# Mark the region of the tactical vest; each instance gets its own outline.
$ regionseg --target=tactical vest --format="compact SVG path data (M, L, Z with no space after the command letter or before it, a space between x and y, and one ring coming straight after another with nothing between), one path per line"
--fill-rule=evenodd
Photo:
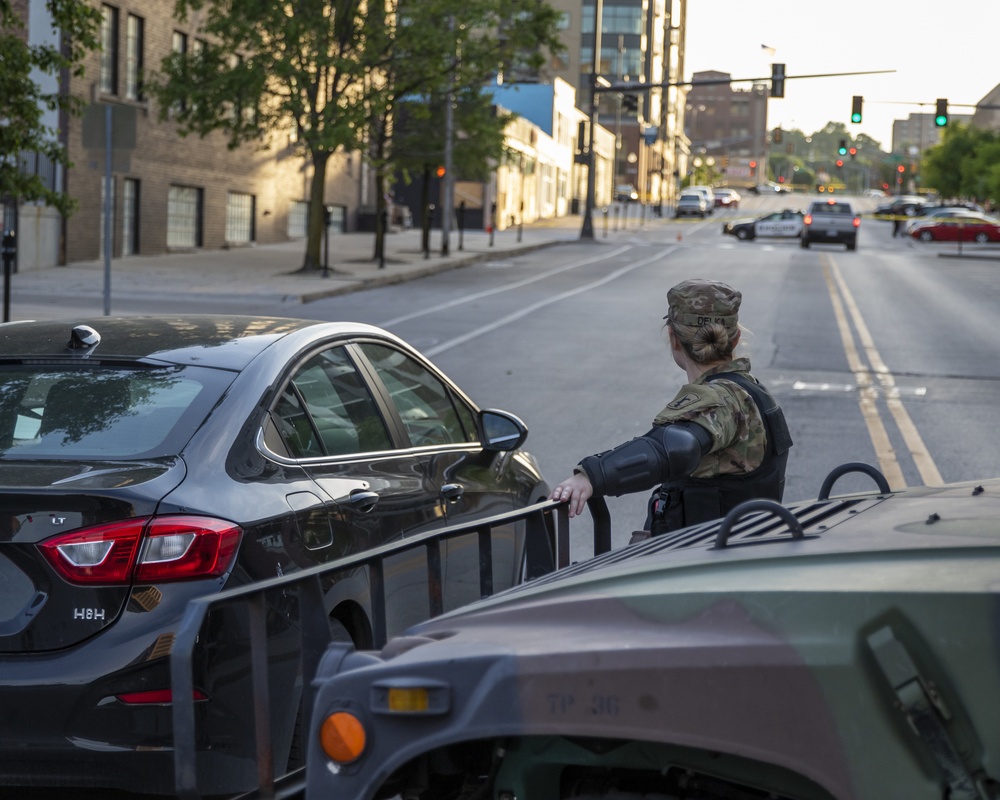
M665 483L655 492L652 500L650 530L654 535L721 518L742 501L764 497L780 502L782 498L787 457L792 442L783 413L770 393L752 377L730 372L711 375L706 382L724 379L737 384L747 392L757 407L765 427L767 442L764 458L756 469L741 475L722 475L711 478L699 478L689 477Z

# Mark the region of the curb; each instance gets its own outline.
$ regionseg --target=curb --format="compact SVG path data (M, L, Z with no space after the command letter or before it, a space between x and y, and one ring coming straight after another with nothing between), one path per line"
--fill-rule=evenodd
M364 290L397 284L420 278L434 275L501 257L514 256L560 245L572 243L568 241L553 241L507 249L490 253L483 253L451 259L424 267L394 274L369 278L356 278L352 281L345 281L340 285L321 290L304 293L298 296L299 302L303 304L330 297L342 295Z

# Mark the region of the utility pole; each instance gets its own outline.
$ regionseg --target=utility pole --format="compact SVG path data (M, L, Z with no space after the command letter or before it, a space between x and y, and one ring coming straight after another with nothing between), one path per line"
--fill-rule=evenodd
M598 75L601 49L601 38L603 23L603 0L595 0L594 39L592 65L590 80L590 107L589 112L587 197L585 203L584 216L580 239L594 240L593 211L595 203L595 192L596 186L594 146L595 138L595 128L598 116L596 109Z

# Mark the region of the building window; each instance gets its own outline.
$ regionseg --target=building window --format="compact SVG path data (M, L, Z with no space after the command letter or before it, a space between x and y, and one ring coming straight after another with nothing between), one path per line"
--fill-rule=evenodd
M254 218L255 198L252 194L230 191L227 198L226 232L225 237L227 243L240 244L247 244L254 240Z
M346 207L337 205L329 205L328 232L332 234L341 234L345 232L346 228Z
M571 25L571 14L567 11L562 11L557 22L557 30L568 30Z
M627 34L641 35L643 26L643 10L639 5L623 6L606 4L603 9L602 18L602 33Z
M172 35L172 41L171 48L173 53L180 56L186 55L188 50L188 38L187 34L175 30ZM172 110L175 113L180 113L186 109L186 103L182 100L173 103Z
M139 254L139 181L135 179L123 179L123 207L122 256L128 256Z
M99 78L99 87L101 92L107 94L118 94L118 50L119 12L117 8L103 4L102 9L101 34L101 48Z
M127 18L126 41L126 61L125 94L127 99L138 101L143 99L142 90L142 80L144 37L144 20L130 13Z
M202 227L203 189L183 186L171 186L168 193L167 228L167 248L192 248L202 246Z
M288 227L287 234L289 238L293 239L307 237L308 221L309 203L305 201L293 201L290 206L288 217Z

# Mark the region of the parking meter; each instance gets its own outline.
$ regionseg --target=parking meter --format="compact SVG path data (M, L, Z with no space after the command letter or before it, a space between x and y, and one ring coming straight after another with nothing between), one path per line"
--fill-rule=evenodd
M14 230L8 230L4 232L2 243L2 254L4 283L3 321L7 323L10 319L10 281L16 258L17 251L16 240L16 236Z

